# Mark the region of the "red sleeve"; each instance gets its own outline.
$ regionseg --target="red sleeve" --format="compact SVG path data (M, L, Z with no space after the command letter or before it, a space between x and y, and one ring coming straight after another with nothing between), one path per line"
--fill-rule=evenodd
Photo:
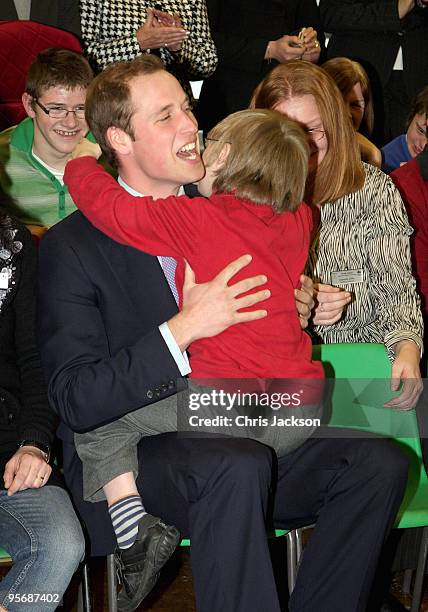
M155 200L151 196L137 197L128 193L89 155L68 162L64 175L64 181L68 187L71 196L76 205L93 225L113 239L123 244L134 247L154 255L167 255L175 257L187 257L196 250L204 219L205 201L201 198L190 199L186 196L171 196L167 198Z

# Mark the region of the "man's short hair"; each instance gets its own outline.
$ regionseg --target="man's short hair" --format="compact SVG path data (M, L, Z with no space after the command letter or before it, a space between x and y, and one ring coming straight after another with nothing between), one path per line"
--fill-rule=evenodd
M25 91L34 98L40 98L47 89L59 86L70 90L77 88L87 89L93 78L93 72L87 60L80 54L67 49L53 48L48 48L39 53L32 62L28 71Z
M143 75L150 75L164 69L164 65L158 57L151 55L144 55L133 60L117 62L109 65L95 78L88 89L85 107L86 111L86 120L95 138L107 159L112 165L118 165L114 150L110 145L106 136L109 127L116 127L122 130L134 140L135 136L132 125L132 120L135 110L132 104L132 98L129 83L134 79Z

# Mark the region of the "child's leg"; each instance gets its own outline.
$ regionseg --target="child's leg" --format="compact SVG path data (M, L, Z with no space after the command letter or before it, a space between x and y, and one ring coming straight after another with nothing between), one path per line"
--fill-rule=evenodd
M128 472L118 476L103 486L103 490L107 500L109 513L112 521L112 525L116 535L118 547L122 549L130 548L134 543L137 537L138 531L138 527L140 520L146 513L141 497L137 489L133 472Z

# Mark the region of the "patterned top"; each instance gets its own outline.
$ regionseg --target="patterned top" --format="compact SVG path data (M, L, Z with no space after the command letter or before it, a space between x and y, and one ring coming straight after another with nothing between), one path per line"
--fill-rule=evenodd
M207 77L213 73L217 65L217 55L215 46L210 33L205 0L162 0L158 3L145 0L80 0L82 35L88 57L102 70L110 62L133 59L142 52L136 37L136 32L146 19L147 8L157 8L171 14L176 13L180 15L183 27L190 35L184 40L180 51L172 52L165 48L158 49L160 56L169 71L176 75L189 94L188 80L198 80Z
M366 177L364 185L359 191L344 196L335 201L322 205L320 226L312 244L308 264L308 272L315 280L328 284L338 284L332 282L332 272L353 270L357 279L362 278L360 282L340 284L342 288L352 293L353 298L341 320L330 326L314 326L314 330L324 343L373 342L384 342L391 359L394 355L392 346L400 340L411 339L422 347L423 327L419 296L416 291L411 265L409 238L412 232L400 194L389 177L373 166L364 163Z

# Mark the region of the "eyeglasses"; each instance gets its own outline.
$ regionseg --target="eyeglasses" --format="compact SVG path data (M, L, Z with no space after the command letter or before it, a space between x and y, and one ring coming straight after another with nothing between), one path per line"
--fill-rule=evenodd
M320 128L313 128L307 129L309 128L304 128L305 133L309 136L310 139L314 142L320 141L325 135L325 130L324 130Z
M208 143L208 142L212 141L213 142L219 142L219 139L215 139L206 137L204 139L204 148L206 148Z
M207 143L211 141L214 142L222 142L225 144L231 144L230 142L226 141L222 141L221 139L217 139L205 137L204 140L204 148L208 147L207 146Z
M75 116L80 119L85 119L85 107L81 106L70 110L65 108L59 107L55 107L47 108L38 101L38 99L34 98L35 103L41 108L43 112L51 118L61 119L67 117L69 113L74 113Z

